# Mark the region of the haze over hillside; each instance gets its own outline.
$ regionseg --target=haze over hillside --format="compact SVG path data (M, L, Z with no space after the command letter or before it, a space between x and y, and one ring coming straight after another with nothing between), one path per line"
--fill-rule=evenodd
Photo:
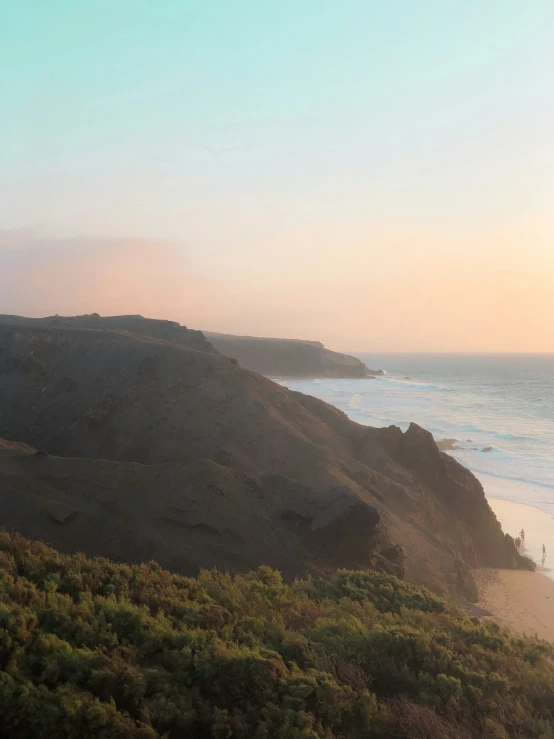
M407 233L400 235L385 230L357 248L369 262L358 262L355 254L347 261L335 245L345 239L339 228L330 233L325 249L308 266L296 261L296 255L275 269L266 266L266 249L241 258L231 250L226 258L250 265L246 274L222 273L211 264L200 265L190 236L177 241L160 238L103 238L73 230L63 238L41 230L0 231L0 312L35 316L99 312L108 315L136 313L183 322L212 331L239 335L318 339L335 351L417 352L434 351L554 351L554 323L549 318L554 312L554 265L550 265L550 247L527 244L525 249L515 241L512 233L481 237L470 231L444 235ZM477 262L470 257L466 243L481 244ZM308 282L294 276L301 273L313 274ZM402 256L394 244L408 243ZM501 247L490 251L490 241L497 239ZM501 263L503 282L494 282Z
M381 375L384 371L370 369L358 358L328 350L320 342L292 339L236 336L211 332L204 332L207 338L220 353L237 359L242 366L270 377L317 377L352 378L372 378Z

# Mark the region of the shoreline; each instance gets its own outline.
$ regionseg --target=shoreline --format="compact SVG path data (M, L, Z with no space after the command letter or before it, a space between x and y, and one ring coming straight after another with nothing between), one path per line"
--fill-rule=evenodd
M517 503L500 498L492 497L487 497L487 501L501 525L504 532L510 535L515 539L523 527L526 533L525 541L520 550L521 554L531 558L537 564L537 572L547 576L554 582L554 572L550 569L550 565L554 560L554 517L538 508L525 503ZM546 560L542 559L542 545L546 546Z
M554 581L540 571L534 572L519 570L506 570L484 568L473 571L479 592L479 599L476 605L491 615L481 617L490 620L494 620L515 634L536 637L554 643Z
M554 517L535 506L524 503L518 503L499 497L486 497L504 532L516 538L522 527L526 531L525 544L521 549L521 553L532 558L536 565L536 572L520 570L506 570L487 568L477 569L473 571L479 594L477 606L488 614L482 618L496 621L515 634L538 637L554 644L554 571L548 566L549 558L554 558ZM546 546L546 560L542 562L542 544Z
M322 375L312 375L308 376L300 375L289 375L285 376L283 375L276 376L272 375L262 375L268 379L278 383L285 380L290 381L302 381L325 380L372 380L379 379L380 375L376 373L362 376L344 376Z

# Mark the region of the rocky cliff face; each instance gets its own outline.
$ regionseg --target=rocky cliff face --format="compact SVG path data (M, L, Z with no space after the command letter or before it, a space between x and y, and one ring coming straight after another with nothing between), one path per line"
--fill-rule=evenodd
M511 567L518 565L475 477L436 447L431 435L414 425L404 435L398 428L374 429L351 422L343 413L315 398L292 392L214 352L204 352L161 339L112 331L18 323L0 326L0 436L38 449L6 447L0 452L0 511L4 525L59 546L124 559L158 558L162 563L191 572L203 565L242 570L264 561L290 574L338 567L380 567L446 594L462 591L471 596L469 566L482 565Z
M236 358L243 367L270 377L311 377L356 378L375 377L383 372L378 370L370 370L358 358L328 350L319 342L295 340L236 336L209 332L205 332L206 337L221 354Z

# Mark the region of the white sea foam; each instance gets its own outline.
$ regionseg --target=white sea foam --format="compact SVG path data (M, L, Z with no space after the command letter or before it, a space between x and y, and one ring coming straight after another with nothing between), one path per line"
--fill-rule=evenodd
M359 423L380 426L396 425L405 430L412 420L429 429L437 439L457 438L459 449L450 452L482 480L487 494L520 503L534 505L546 512L554 512L554 355L499 356L485 355L358 355L367 365L383 367L388 374L375 381L360 379L286 381L289 387L317 396L338 407ZM482 452L490 446L492 451Z

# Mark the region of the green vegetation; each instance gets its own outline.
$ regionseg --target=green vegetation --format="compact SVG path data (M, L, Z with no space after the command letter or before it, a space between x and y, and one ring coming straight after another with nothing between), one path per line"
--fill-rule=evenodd
M39 543L0 533L0 735L14 737L170 737L266 739L367 738L445 739L527 737L544 739L554 736L554 649L541 641L515 638L494 624L480 624L452 610L431 593L377 573L343 571L331 581L301 580L285 585L279 573L264 567L242 577L204 571L196 580L169 573L154 563L129 566L77 555L65 556Z

